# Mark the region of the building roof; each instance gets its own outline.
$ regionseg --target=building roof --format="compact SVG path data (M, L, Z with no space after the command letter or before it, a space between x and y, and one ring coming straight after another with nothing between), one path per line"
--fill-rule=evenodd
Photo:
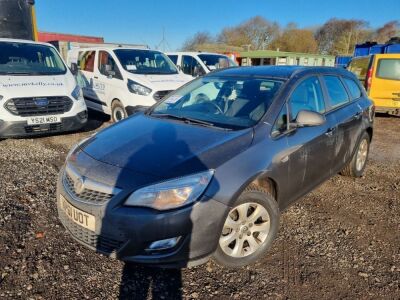
M289 52L282 51L266 50L257 50L255 51L248 51L240 52L240 57L245 58L267 58L288 57L304 57L325 58L330 58L334 59L336 57L331 55L313 54L309 53Z

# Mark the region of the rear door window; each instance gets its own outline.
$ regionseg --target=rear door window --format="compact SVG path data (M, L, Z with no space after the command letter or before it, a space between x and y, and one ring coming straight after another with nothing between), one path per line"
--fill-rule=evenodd
M334 108L338 107L348 102L349 102L349 97L343 84L339 77L335 76L324 76L324 78L330 99L331 106Z
M379 78L394 80L400 80L400 59L379 59L378 64L376 76Z
M352 100L353 99L357 99L361 97L362 95L362 93L358 84L353 80L349 78L343 78L345 83L347 86L350 92Z
M352 60L349 65L347 69L355 74L362 84L365 86L365 82L370 64L371 57L365 57L363 58L357 58Z
M291 116L292 121L296 119L298 113L302 110L315 111L313 112L324 113L325 111L325 104L321 86L320 82L317 76L311 76L299 84L292 93L289 101Z
M96 51L87 51L85 52L79 52L78 64L81 70L84 71L90 72L94 72L95 56Z

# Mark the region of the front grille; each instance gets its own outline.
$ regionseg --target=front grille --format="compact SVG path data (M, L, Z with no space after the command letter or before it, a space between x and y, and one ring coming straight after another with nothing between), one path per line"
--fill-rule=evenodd
M85 188L83 190L80 194L76 192L73 179L65 172L64 177L64 186L69 194L79 201L88 203L93 204L99 204L97 205L103 204L109 201L114 195L93 190Z
M173 91L170 90L167 90L163 91L159 91L154 94L153 97L156 101L160 101L162 99L171 92Z
M117 251L121 248L125 241L120 241L113 239L107 237L103 235L98 235L88 229L84 228L70 220L63 211L60 210L59 215L60 213L60 219L63 224L70 232L75 238L93 248L99 251L110 254L115 251Z
M5 105L5 107L11 114L24 117L37 116L54 115L66 113L71 109L73 104L72 100L68 97L29 97L25 98L14 98L9 100Z
M25 133L29 134L34 133L39 133L54 132L58 132L62 131L62 124L60 123L56 123L58 124L40 125L24 126L25 132Z

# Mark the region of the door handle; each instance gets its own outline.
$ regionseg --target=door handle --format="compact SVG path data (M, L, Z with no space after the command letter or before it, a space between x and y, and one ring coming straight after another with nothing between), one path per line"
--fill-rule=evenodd
M98 79L98 76L94 76L94 79Z
M325 135L330 137L333 136L334 132L335 134L336 128L337 127L331 127L333 128L329 128L325 134Z
M362 112L357 112L353 117L354 120L359 120L361 118L362 114Z

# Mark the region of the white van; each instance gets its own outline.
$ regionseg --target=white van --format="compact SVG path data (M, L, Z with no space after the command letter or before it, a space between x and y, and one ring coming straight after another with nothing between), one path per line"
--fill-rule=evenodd
M77 78L83 90L84 97L89 108L109 114L114 122L120 121L140 108L152 106L170 92L192 80L193 78L182 73L177 68L166 55L158 51L146 49L123 47L95 47L97 48L71 49L68 54L68 63L74 70L76 65L79 70Z
M197 52L171 52L167 54L168 56L182 72L193 77L201 76L209 73L214 70L226 68L231 67L235 67L239 66L231 58L225 55L215 53Z
M56 49L50 44L22 40L8 39L0 39L0 138L27 136L77 130L83 127L87 121L87 108L80 88L77 84L76 80L59 55Z

